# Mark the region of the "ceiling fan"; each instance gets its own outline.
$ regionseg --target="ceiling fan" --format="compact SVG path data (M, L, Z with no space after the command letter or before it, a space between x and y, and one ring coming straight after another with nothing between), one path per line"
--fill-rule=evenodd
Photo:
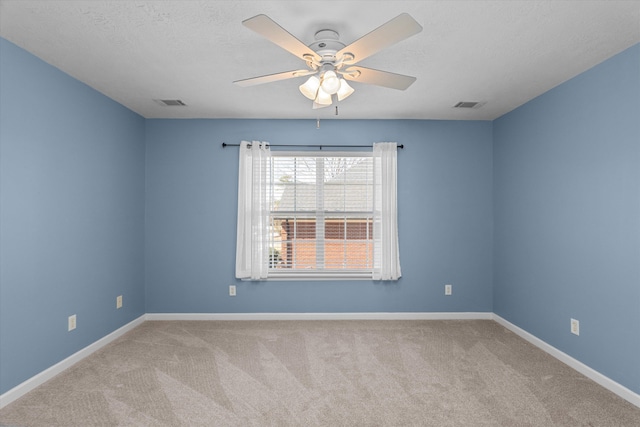
M262 14L243 21L243 25L261 35L305 62L308 68L266 75L235 81L237 85L245 87L299 77L310 76L299 88L303 95L312 100L314 109L332 105L334 95L340 102L355 91L346 80L375 85L401 90L407 89L417 78L413 77L364 67L355 64L379 51L422 31L422 27L408 13L402 13L349 45L342 43L337 32L329 29L324 29L315 33L315 42L307 46L266 15Z

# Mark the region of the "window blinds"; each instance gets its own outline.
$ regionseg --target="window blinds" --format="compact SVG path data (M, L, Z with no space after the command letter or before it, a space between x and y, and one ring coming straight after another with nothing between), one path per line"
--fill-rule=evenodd
M373 265L373 162L370 153L272 153L270 177L271 198L270 219L270 271L284 273L308 273L319 272L362 273L370 276Z

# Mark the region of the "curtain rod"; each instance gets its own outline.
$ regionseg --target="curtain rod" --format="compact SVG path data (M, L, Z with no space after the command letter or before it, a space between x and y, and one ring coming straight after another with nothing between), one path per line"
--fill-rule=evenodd
M371 147L373 146L359 145L333 145L329 144L317 145L312 144L310 145L299 145L293 144L295 145L281 144L267 144L271 147L305 147L303 148L312 147L318 147L321 151L323 147L328 148L364 148ZM241 144L230 144L223 142L222 145L223 148L228 147L239 147ZM405 148L403 144L400 144L396 146L401 149ZM252 144L248 144L249 148Z

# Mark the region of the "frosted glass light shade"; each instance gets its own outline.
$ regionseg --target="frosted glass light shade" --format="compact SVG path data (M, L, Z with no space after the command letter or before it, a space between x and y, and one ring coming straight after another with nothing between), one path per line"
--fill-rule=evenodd
M325 108L331 105L324 105L318 104L318 103L314 101L312 105L312 109L316 109Z
M320 86L320 81L314 74L303 84L299 86L299 88L302 94L309 99L314 100L316 97L318 90Z
M318 90L317 96L314 101L313 107L314 109L321 108L332 105L332 95L327 93L320 87Z
M348 84L345 79L340 79L340 86L337 92L337 96L339 101L341 101L345 99L352 94L355 90L349 85Z
M315 102L322 105L331 105L332 103L332 99L331 94L329 94L322 89L322 87L318 89L317 97L315 98Z
M331 95L336 93L340 87L340 82L335 72L330 70L324 73L322 79L321 87L326 93Z

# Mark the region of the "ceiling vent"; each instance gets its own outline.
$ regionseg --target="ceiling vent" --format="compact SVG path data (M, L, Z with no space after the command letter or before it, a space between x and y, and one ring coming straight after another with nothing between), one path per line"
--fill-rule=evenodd
M183 101L175 99L154 99L155 102L163 106L186 106L186 105Z
M470 109L477 108L481 107L482 104L479 102L461 101L454 105L454 108Z

